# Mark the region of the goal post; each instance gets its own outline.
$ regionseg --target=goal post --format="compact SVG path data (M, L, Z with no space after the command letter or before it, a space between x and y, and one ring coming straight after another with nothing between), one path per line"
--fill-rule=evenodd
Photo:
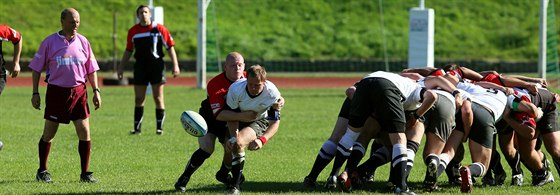
M197 82L197 88L206 89L206 18L206 11L211 1L212 0L198 0L198 22L197 45L197 53L196 68L197 74L196 72Z

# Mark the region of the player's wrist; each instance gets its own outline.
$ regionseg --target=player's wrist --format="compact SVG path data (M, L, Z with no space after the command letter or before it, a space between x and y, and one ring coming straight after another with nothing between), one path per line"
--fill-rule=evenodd
M266 137L262 136L258 137L258 139L262 142L262 146L263 144L264 146L267 141Z

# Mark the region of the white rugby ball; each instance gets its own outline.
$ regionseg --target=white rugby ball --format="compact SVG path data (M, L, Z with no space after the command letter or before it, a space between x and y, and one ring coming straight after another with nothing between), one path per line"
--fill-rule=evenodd
M198 113L193 111L188 110L183 112L182 112L180 120L181 120L182 125L186 132L193 136L197 137L201 137L207 134L208 128L206 123L203 117Z

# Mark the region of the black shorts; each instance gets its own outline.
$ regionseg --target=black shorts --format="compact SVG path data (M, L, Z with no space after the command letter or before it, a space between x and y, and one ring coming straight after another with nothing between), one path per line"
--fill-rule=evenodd
M557 116L558 118L556 104L554 104L552 110L550 111L546 111L543 113L543 117L537 122L537 129L540 133L541 134L545 134L553 132L559 131L557 123Z
M447 98L442 95L438 94L438 97L434 105L424 114L425 120L424 124L425 126L425 132L430 132L434 134L440 138L445 143L452 131L455 127L455 115L454 102L452 102Z
M351 102L351 108L349 118L349 125L356 128L360 128L364 126L366 119L373 113L379 123L382 130L388 133L404 133L406 120L402 103L404 98L399 89L389 80L382 78L364 78L356 86L356 91Z
M165 73L165 67L163 59L160 58L153 61L146 62L138 61L134 64L134 77L133 81L135 85L139 85L158 84L166 84Z
M468 137L472 140L479 144L480 144L486 148L492 148L493 144L493 136L496 132L496 129L493 114L485 108L477 103L472 102L471 106L473 114L473 123ZM463 123L461 118L461 114L459 111L456 116L456 129L464 133Z
M223 121L216 120L216 119L210 106L208 99L206 99L201 102L201 106L199 110L199 114L204 118L207 124L208 128L208 133L214 134L217 138L218 138L219 142L223 144L225 139L228 134L227 122Z

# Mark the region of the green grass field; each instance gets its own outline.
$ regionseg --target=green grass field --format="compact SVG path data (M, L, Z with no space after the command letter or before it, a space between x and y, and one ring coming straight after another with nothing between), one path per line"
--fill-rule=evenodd
M4 147L0 154L0 194L165 194L174 192L173 184L181 173L191 154L198 148L197 139L184 132L178 119L182 110L198 110L200 101L205 97L205 91L186 87L166 86L166 113L165 132L162 137L155 134L155 114L153 101L149 98L145 107L145 115L142 136L130 136L127 132L132 129L133 109L133 91L131 87L104 87L102 95L103 104L100 110L92 111L91 119L92 137L92 151L90 169L101 182L93 184L78 183L80 170L77 148L78 141L72 125L61 125L53 143L49 159L49 169L55 182L51 184L35 182L35 175L38 165L37 144L42 132L43 122L43 111L34 110L30 103L31 87L10 87L8 82L8 87L0 97L0 138L4 143ZM286 105L282 111L282 120L279 132L264 148L256 152L247 152L245 171L247 180L242 189L242 193L255 194L282 193L303 194L329 193L321 188L314 190L304 189L301 183L309 171L320 147L330 134L344 96L344 89L281 89L282 94L286 99ZM219 167L223 150L218 147L215 152L193 176L187 187L187 194L220 194L224 192L225 187L213 178ZM481 187L479 181L473 190L474 194L554 194L560 187L558 182L537 188L530 186L530 174L525 175L525 185L521 187L510 187L511 172L503 159L508 175L505 187ZM356 193L387 193L384 186L388 175L388 165L377 170L375 184ZM410 186L418 190L424 177L425 167L420 156L417 154L415 166L409 179ZM443 189L440 193L459 193L459 187L448 187L445 173L440 179ZM330 168L331 164L319 177L319 184L323 185ZM43 99L45 87L41 87L41 94ZM466 155L464 163L470 162L470 158ZM559 180L558 173L554 169L553 174Z

